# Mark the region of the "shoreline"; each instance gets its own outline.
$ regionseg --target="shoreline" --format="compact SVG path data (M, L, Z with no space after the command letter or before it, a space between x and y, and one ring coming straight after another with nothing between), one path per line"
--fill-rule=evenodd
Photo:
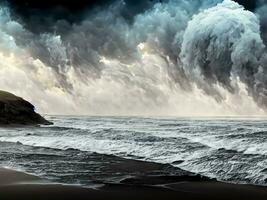
M81 186L67 185L55 183L51 183L36 176L13 170L4 168L0 168L0 199L8 200L9 199L14 199L18 200L25 199L31 200L32 199L42 200L43 199L69 200L106 199L155 199L153 200L169 198L170 199L203 199L207 200L212 199L233 199L237 200L245 199L262 200L267 198L267 187L247 185L241 185L224 183L213 180L189 179L185 177L160 176L154 177L145 176L143 177L136 177L124 180L124 182L118 184L102 183L105 185L97 189L86 188Z

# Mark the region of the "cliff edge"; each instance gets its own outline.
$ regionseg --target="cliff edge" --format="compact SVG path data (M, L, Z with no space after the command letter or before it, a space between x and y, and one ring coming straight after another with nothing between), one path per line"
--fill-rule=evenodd
M25 126L46 125L51 125L52 123L48 121L39 114L35 112L35 109L33 105L20 97L14 95L8 92L0 90L0 126Z

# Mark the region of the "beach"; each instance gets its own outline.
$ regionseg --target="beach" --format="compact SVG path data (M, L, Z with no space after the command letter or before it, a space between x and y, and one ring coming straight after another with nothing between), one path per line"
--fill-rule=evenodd
M176 177L160 177L154 178L144 177L130 180L126 183L118 184L105 184L101 187L93 189L84 187L50 183L35 176L26 174L26 173L15 171L9 169L1 168L0 171L0 199L8 200L9 199L29 199L33 200L36 199L40 200L45 199L67 200L82 199L80 200L95 199L175 199L203 199L207 200L212 199L236 199L234 200L242 199L265 200L267 195L267 188L263 187L244 185L239 185L222 183L212 180L199 180L201 179L192 180ZM145 183L150 182L149 185ZM135 182L137 179L140 181Z
M170 199L202 199L207 200L212 199L257 200L266 199L267 195L266 178L266 147L264 138L266 138L266 125L265 120L227 119L199 120L201 119L168 119L96 117L57 117L52 118L54 126L30 128L26 127L0 129L1 136L0 147L0 194L0 200L17 199L35 200L44 199L68 200L85 199ZM253 148L256 144L257 149Z

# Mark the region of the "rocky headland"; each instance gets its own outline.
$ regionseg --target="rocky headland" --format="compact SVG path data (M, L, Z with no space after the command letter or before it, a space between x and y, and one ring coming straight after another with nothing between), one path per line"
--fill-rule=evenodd
M30 103L22 98L8 92L0 90L0 126L31 126L44 125L48 125L53 124L47 120L39 114L35 112L35 107Z

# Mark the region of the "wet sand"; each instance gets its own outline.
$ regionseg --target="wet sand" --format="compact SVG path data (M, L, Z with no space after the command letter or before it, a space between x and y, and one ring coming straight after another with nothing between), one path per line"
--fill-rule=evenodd
M121 184L105 184L103 187L96 189L85 188L77 186L70 186L50 183L37 177L20 172L1 168L0 171L0 199L6 200L11 199L21 200L22 199L33 200L37 199L44 200L49 200L53 199L60 200L68 200L111 199L153 199L157 200L168 199L201 199L205 200L214 199L228 199L266 200L267 198L267 187L263 187L244 185L238 185L222 183L212 180L207 180L197 176L193 178L191 177L168 177L152 176L136 177L124 180Z

